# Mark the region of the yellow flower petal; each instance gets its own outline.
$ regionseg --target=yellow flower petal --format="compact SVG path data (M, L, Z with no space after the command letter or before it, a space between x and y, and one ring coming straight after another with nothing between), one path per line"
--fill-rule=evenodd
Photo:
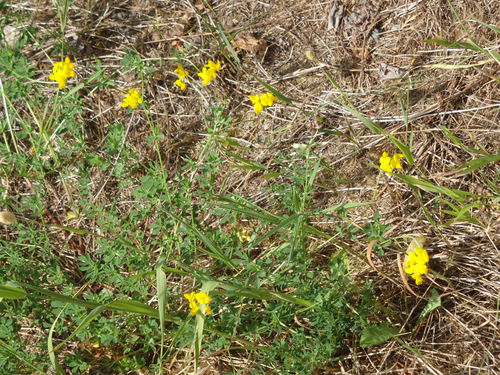
M430 271L429 270L427 264L429 261L429 256L426 250L422 248L414 248L413 251L408 253L408 258L404 264L405 268L405 272L412 275L412 277L415 281L416 285L422 284L423 280L422 276Z
M211 300L211 298L205 293L201 292L196 294L196 300L200 303L204 304L208 304Z
M379 160L380 164L380 168L385 171L391 173L393 169L391 166L391 159L388 154L387 152L384 152L380 158Z
M217 63L215 63L211 60L209 60L205 66L206 67L213 70L217 72L218 71L221 69L221 64L219 60L217 60Z
M196 294L194 291L193 292L185 294L184 295L185 298L190 302L195 300Z
M179 80L180 79L185 79L189 74L189 72L183 69L183 67L179 64L178 63L177 67L178 68L173 71L178 75Z
M266 94L262 94L260 98L261 102L264 106L272 106L276 100L278 100L279 99L272 94L270 93L264 93Z
M399 160L405 156L401 154L395 154L392 159L391 162L391 167L394 169L400 169L402 168L401 164Z
M415 274L411 276L415 279L415 284L417 285L421 285L423 281L422 275L420 274Z
M195 306L191 308L190 313L193 316L195 316L199 310L199 306L195 304Z
M142 103L143 101L138 91L134 89L130 89L128 94L126 94L121 105L124 108L129 106L133 108L133 109L137 108L138 104Z
M52 68L53 74L49 76L49 79L55 81L59 83L59 89L65 89L67 79L75 76L77 74L73 70L75 65L76 64L72 63L69 57L66 57L63 62L56 62Z
M205 67L201 70L203 71L197 74L197 75L203 79L202 85L205 85L211 82L217 76L215 70Z
M182 92L186 87L186 84L183 79L179 79L175 81L174 84L179 87Z

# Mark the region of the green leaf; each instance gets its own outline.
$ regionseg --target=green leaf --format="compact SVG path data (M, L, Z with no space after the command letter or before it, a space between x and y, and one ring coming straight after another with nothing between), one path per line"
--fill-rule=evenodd
M312 306L314 304L312 302L284 293L273 291L263 288L257 288L244 286L234 285L226 282L226 283L221 282L220 287L226 290L231 292L231 294L237 295L243 297L259 300L271 300L276 299L303 306L308 307Z
M217 28L223 40L226 47L230 52L234 59L238 64L241 64L241 62L239 58L233 48L230 42L226 36L220 24L218 23L216 24Z
M317 130L322 133L334 135L339 136L345 138L350 138L347 135L342 132L337 130L323 129L321 129Z
M378 345L385 342L391 338L399 333L399 329L395 327L389 327L387 322L383 322L379 325L371 325L365 328L361 333L360 346Z
M94 233L81 229L72 227L50 224L51 227L55 227L73 233L81 235L85 234L89 234L94 235Z
M233 168L249 170L262 170L262 168L258 166L254 165L232 165Z
M24 363L24 365L36 371L35 373L39 374L46 373L45 371L44 371L40 368L35 367L31 362L26 360L18 351L2 340L0 338L0 349L5 353L7 353L12 356L16 358L20 361Z
M441 306L441 297L439 297L439 294L435 288L431 289L431 294L433 298L430 298L427 303L427 304L422 311L418 319L418 323L419 322L424 318L432 311L437 308Z
M276 172L270 172L272 173L268 173L263 176L264 178L268 179L278 177L282 175L282 173Z
M480 150L470 147L464 144L461 139L457 137L449 130L444 126L440 124L440 127L443 131L446 136L456 145L466 150L471 153L475 154L479 154L483 155L485 153Z
M463 221L475 224L484 227L484 224L469 215L468 212L473 208L481 207L484 204L480 201L475 201L464 206L465 207L456 206L444 199L441 199L441 201L449 205L453 210L453 211L443 209L442 212L446 213L450 215L455 216L455 219L447 221L442 227L444 228L458 221Z
M254 241L256 242L253 242L253 246L255 246L263 241L277 232L282 228L285 228L295 221L296 221L299 216L299 215L295 214L287 218L283 218L283 220L275 227L259 238Z
M0 300L1 298L10 299L22 299L26 298L27 292L20 288L1 285L0 288Z

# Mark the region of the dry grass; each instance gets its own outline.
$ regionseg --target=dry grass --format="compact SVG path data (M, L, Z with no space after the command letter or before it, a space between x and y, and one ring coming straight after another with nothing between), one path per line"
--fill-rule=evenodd
M355 210L350 220L362 226L378 211L384 224L392 224L387 237L426 235L432 269L447 276L452 286L438 278L414 291L424 297L433 286L442 294L442 306L415 324L428 299L413 297L401 284L395 285L354 257L357 278L373 280L380 303L390 311L388 320L409 334L399 337L405 345L392 340L381 346L361 348L353 342L348 346L350 353L327 373L336 374L493 374L500 373L500 343L498 336L500 289L500 220L498 199L476 209L475 214L484 226L460 222L442 227L451 217L442 211L447 208L430 193L422 192L422 201L402 182L390 181L367 164L375 164L383 150L397 151L385 137L372 134L336 101L343 95L365 116L378 119L385 131L408 143L412 133L412 152L422 172L433 184L479 194L490 193L484 178L499 182L499 165L492 165L462 176L449 171L476 157L465 146L499 153L500 138L499 83L484 74L499 65L490 63L483 67L447 70L432 68L436 64L462 64L484 60L484 56L460 49L448 49L423 40L440 37L464 42L466 34L446 1L382 0L365 6L370 16L355 30L326 31L326 19L333 2L316 0L212 1L210 5L200 1L76 1L70 6L66 41L76 49L72 54L78 68L78 79L89 78L97 57L111 73L119 65L127 49L136 49L145 60L170 57L183 46L189 54L189 62L200 66L215 55L224 63L222 73L210 93L190 89L180 93L174 86L173 61L166 61L145 83L143 94L164 138L162 151L168 173L178 173L184 155L197 155L206 131L202 126L209 105L218 104L214 98L227 98L226 112L238 121L231 134L248 148L241 156L274 168L277 153L315 138L315 150L332 170L319 179L343 178L349 183L325 186L315 205L323 208L352 201L377 203ZM126 114L120 107L121 96L113 89L100 87L86 97L86 111L83 119L88 146L97 150L106 139L108 126L114 122L125 123L129 141L145 165L159 156L145 141L150 131L142 111ZM471 38L486 49L498 49L498 34L478 24L472 17L498 27L500 7L492 0L452 2ZM234 191L265 206L262 172L229 169L220 175L224 191ZM250 51L238 51L241 66L229 61L217 25L229 36L242 30L268 42L268 48L260 59ZM280 102L257 121L247 95L262 91L260 83L244 71L250 71L291 99L298 109ZM119 190L117 180L96 170L92 180L95 202L123 204L124 213L128 210L126 202L132 200L129 190ZM53 2L30 1L31 17L40 29L53 30L59 27ZM53 49L52 41L25 52L32 62L38 61L39 79L44 80L52 63L41 52ZM375 265L394 280L399 280L395 251L374 259ZM381 62L407 71L406 79L381 82L377 73ZM54 210L66 210L69 198L64 186L54 181L53 200L47 204ZM352 251L363 258L366 251L365 241L346 238ZM132 72L117 78L125 88L141 87ZM344 0L346 12L359 11L362 1ZM319 132L324 128L345 132L352 140ZM465 145L457 146L441 129L446 128ZM436 226L426 218L424 207L430 207ZM79 244L91 252L92 242ZM326 120L320 124L308 111ZM327 74L339 84L335 88L327 78ZM373 37L373 27L379 31L376 41ZM80 225L96 227L90 220ZM317 224L327 231L329 225Z

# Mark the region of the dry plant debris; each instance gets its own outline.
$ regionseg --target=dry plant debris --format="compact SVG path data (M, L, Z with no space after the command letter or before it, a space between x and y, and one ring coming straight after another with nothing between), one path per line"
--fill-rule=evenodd
M500 153L499 61L488 61L481 51L424 42L438 37L465 43L470 39L489 52L498 51L499 34L479 22L498 27L500 8L495 1L432 2L423 0L247 1L91 1L75 0L68 5L64 40L46 38L24 44L21 51L36 72L32 80L47 81L61 46L65 44L77 77L70 72L56 80L67 92L95 74L95 61L123 88L120 96L112 85L79 88L83 111L75 115L81 124L85 146L100 160L118 160L110 139L121 123L124 138L117 149L127 149L137 185L147 174L147 166L161 161L166 176L185 176L185 159L202 160L207 152L205 141L212 136L205 125L212 108L224 103L223 115L235 120L224 132L226 152L217 179L211 182L221 196L234 192L264 209L272 204L269 173L278 175L283 167L279 160L286 154L288 166L301 164L300 149L306 147L322 162L311 204L317 211L358 201L372 204L350 208L348 217L334 217L310 223L336 240L316 248L317 235L308 237L311 256L324 265L339 248L339 239L348 249L352 277L360 283L370 279L378 299L376 309L386 320L406 334L376 346L360 347L357 336L347 339L334 364L316 370L316 374L500 374L499 306L500 296L500 162L494 157ZM75 166L80 155L63 155L69 163L39 181L23 174L1 172L2 205L44 192L44 207L37 216L33 207L22 214L30 225L50 226L51 251L59 255L60 266L82 286L87 282L78 268L78 256L98 257L99 239L66 230L71 227L116 235L112 228L105 229L97 216L75 215L74 206L114 207L126 218L139 203L130 184L123 184L118 173L112 174L95 164L86 177L90 201L78 202L80 172ZM13 46L20 36L13 33L34 24L45 36L62 29L55 3L34 0L27 3L12 1L2 4L2 14L23 13L14 25L1 23L6 45ZM425 235L430 271L410 295L398 276L405 240ZM201 355L198 373L215 374L236 371L247 374L258 365L246 343L238 343L240 349ZM390 177L377 168L381 157L398 153L397 140L410 147L413 160L401 159ZM114 361L128 354L83 342L67 349L69 354L84 352ZM378 242L391 241L381 254L372 242L366 262L368 228L389 226ZM154 239L160 219L157 213L141 221L132 230ZM21 154L30 155L29 136L14 142L4 125L1 141ZM367 231L340 240L334 227L343 220ZM262 81L282 95L256 108L252 94L268 92ZM54 132L53 157L42 159L45 168L56 160L66 136ZM441 306L419 319L429 300L432 287L441 295ZM134 54L152 65L122 70L120 64ZM178 374L192 369L181 361L169 363L165 373ZM273 235L258 252L250 254L255 260L272 251ZM12 225L0 227L4 242L17 238ZM492 161L469 171L470 161L490 156ZM15 102L20 118L31 111L19 99ZM187 297L193 316L199 307L191 294ZM246 222L236 233L252 233L252 222ZM3 222L11 223L7 207L0 206ZM464 206L449 197L464 191ZM104 282L95 285L103 294L113 286ZM215 220L204 223L211 228L228 225ZM34 322L22 320L22 330L32 330ZM209 267L210 261L200 256L197 267ZM307 320L290 329L310 330ZM269 373L280 373L279 364L267 365ZM353 110L378 127L372 130ZM129 112L120 107L121 100L135 109ZM198 177L191 175L192 189L200 184ZM269 338L253 345L273 346ZM254 162L244 166L234 156ZM197 301L206 309L210 298ZM2 169L8 165L0 154ZM467 194L475 194L475 200L467 200ZM1 73L2 82L12 78Z

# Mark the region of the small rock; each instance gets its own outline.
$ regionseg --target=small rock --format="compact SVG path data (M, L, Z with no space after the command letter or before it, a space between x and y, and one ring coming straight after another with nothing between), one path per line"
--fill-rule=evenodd
M22 35L19 31L19 28L15 26L11 25L6 25L3 30L3 33L5 37L4 41L6 45L12 48L16 45L14 44L21 39Z

